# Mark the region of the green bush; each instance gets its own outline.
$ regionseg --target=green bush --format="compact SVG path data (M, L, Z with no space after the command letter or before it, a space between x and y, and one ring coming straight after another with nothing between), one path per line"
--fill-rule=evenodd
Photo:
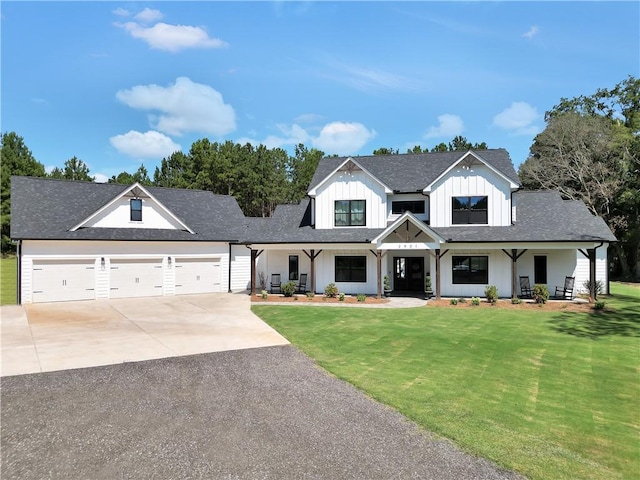
M265 300L268 298L268 293L267 291L263 289L261 292L261 297L264 301Z
M365 302L366 300L366 295L361 293L357 295L357 301L360 302Z
M338 288L335 283L329 283L325 288L324 292L326 297L333 298L335 298L338 294Z
M601 301L596 301L593 308L596 310L601 310L605 308L605 302L600 300Z
M467 302L466 298L462 297L461 296L458 300L459 303L465 303Z
M291 281L284 283L281 287L282 292L285 297L292 297L296 290L297 286L295 282L294 281Z
M521 304L522 302L522 300L521 299L517 297L513 297L511 300L511 303L514 304Z
M458 303L458 299L454 298L451 298L450 300L450 304L453 305L457 305Z
M341 292L342 293L339 293L338 297L341 302L345 300L345 294Z
M485 296L488 302L493 304L497 302L498 298L498 290L496 286L492 285L488 285L485 289Z
M471 301L472 305L477 306L481 305L480 304L480 298L478 297L472 297Z
M603 282L600 280L596 280L595 283L595 292L596 296L602 293L603 289ZM583 282L583 286L586 290L589 295L591 291L591 284L590 280L586 280Z
M532 295L535 303L540 304L544 304L548 301L549 297L549 290L545 284L535 284L533 288Z
M306 292L306 297L309 299L313 299L315 297L315 293L313 292Z
M391 291L391 289L390 280L388 275L385 275L383 278L383 287L385 291Z

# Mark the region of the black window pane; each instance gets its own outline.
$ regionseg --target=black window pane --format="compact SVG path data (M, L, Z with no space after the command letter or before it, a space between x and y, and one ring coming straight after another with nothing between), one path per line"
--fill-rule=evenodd
M454 256L452 259L452 275L454 284L488 284L488 256Z
M130 221L142 221L142 199L130 199Z
M335 282L366 282L366 257L362 256L339 256L335 258Z
M488 224L488 196L475 196L473 197L452 197L452 224Z
M404 213L408 211L417 214L425 214L425 201L415 200L417 201L396 201L392 202L392 214L400 214Z
M290 255L289 258L289 280L298 280L299 268L299 257L296 255Z

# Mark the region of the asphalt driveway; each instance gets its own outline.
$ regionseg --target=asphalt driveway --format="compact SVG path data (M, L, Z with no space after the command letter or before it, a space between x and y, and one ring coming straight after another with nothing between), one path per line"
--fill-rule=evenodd
M83 369L2 378L1 429L2 480L46 478L69 479L182 479L195 478L228 479L511 479L520 477L499 469L489 462L465 454L446 441L431 437L398 413L371 400L350 385L331 377L291 345L168 358Z
M104 365L210 352L288 344L285 339L250 311L250 297L244 293L232 294L212 294L122 299L1 306L1 375L6 376Z

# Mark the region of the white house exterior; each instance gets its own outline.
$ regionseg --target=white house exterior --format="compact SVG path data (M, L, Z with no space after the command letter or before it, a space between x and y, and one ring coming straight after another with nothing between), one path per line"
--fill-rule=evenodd
M335 282L341 292L380 295L385 275L396 292L424 292L425 277L430 274L436 296L483 296L486 285L495 285L503 298L519 294L517 280L521 275L548 286L552 293L568 277L575 277L576 292L584 289L583 283L592 277L607 283L607 246L616 239L601 218L593 216L581 202L563 200L557 192L523 192L507 152L503 150L321 159L308 191L308 198L298 205L280 205L270 219L244 217L234 198L200 191L12 177L12 236L19 244L20 303L186 294L268 289L271 274L280 274L283 281L298 281L302 273L308 276L307 288L321 294L327 284Z

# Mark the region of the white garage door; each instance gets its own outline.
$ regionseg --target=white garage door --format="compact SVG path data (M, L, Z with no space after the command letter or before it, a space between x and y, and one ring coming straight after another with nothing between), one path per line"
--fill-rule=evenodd
M220 279L221 273L220 259L199 259L176 259L175 264L176 294L189 294L221 292L221 283Z
M159 296L163 295L163 267L160 259L112 259L110 263L110 298L121 298L138 297Z
M32 299L33 303L42 302L69 301L95 299L95 264L93 260L34 260L32 274Z

